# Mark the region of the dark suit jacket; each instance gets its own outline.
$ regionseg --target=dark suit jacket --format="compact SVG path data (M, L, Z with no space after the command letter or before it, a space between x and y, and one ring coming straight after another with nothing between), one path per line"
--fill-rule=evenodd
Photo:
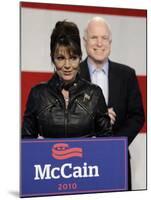
M116 121L113 127L113 132L115 136L127 136L128 138L128 143L130 144L133 140L142 127L144 123L144 112L143 108L141 95L139 87L134 69L131 68L125 65L109 61L109 78L108 76L109 84L109 96L108 107L113 107L116 113L117 117L116 116ZM83 78L89 81L91 81L88 67L87 63L87 59L80 64L80 73L82 77Z

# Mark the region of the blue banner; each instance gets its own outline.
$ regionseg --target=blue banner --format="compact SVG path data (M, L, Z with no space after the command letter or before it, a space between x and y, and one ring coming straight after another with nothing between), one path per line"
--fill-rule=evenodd
M21 181L20 196L23 197L40 196L59 195L64 194L87 193L92 193L110 191L122 191L127 190L127 154L128 150L127 143L127 139L123 137L121 138L117 138L96 138L74 139L48 139L26 140L22 140L21 145Z

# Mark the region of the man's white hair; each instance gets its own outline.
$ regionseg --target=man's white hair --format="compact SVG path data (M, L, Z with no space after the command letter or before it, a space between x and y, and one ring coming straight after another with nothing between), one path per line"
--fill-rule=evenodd
M94 17L88 21L85 29L84 30L84 39L87 39L88 30L90 23L95 22L97 22L104 23L108 29L110 37L110 40L112 40L112 35L111 28L109 24L104 18L99 16L96 16Z

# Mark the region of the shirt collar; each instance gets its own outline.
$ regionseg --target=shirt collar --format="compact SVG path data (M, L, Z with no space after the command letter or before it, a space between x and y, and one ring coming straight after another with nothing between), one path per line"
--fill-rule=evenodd
M96 69L101 70L105 73L105 75L109 76L108 75L109 67L109 63L108 59L107 62L105 62L102 68L96 68L91 62L89 58L88 57L87 62L90 74L91 75L96 71L98 70Z

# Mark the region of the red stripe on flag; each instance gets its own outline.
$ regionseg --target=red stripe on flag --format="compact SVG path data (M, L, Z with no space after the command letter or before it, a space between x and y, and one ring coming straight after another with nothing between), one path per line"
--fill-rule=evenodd
M21 115L23 118L23 112L24 114L27 98L28 96L31 88L37 84L39 84L41 82L47 81L52 77L52 73L36 72L22 72L21 75ZM147 109L147 80L146 76L137 76L141 92L142 96L143 103L145 114L146 117ZM146 124L146 120L145 119L145 123L141 131L141 132L146 133L147 128Z
M143 17L147 17L147 10L134 9L120 8L115 8L103 7L85 6L66 5L56 4L41 3L27 2L21 2L20 4L22 8L29 8L38 9L55 10L70 11L74 12L91 13L103 14L114 15L128 16Z
M30 72L22 72L21 75L21 116L23 116L23 112L24 114L27 98L28 96L31 88L36 85L40 83L41 82L47 81L51 78L52 74L52 73Z

